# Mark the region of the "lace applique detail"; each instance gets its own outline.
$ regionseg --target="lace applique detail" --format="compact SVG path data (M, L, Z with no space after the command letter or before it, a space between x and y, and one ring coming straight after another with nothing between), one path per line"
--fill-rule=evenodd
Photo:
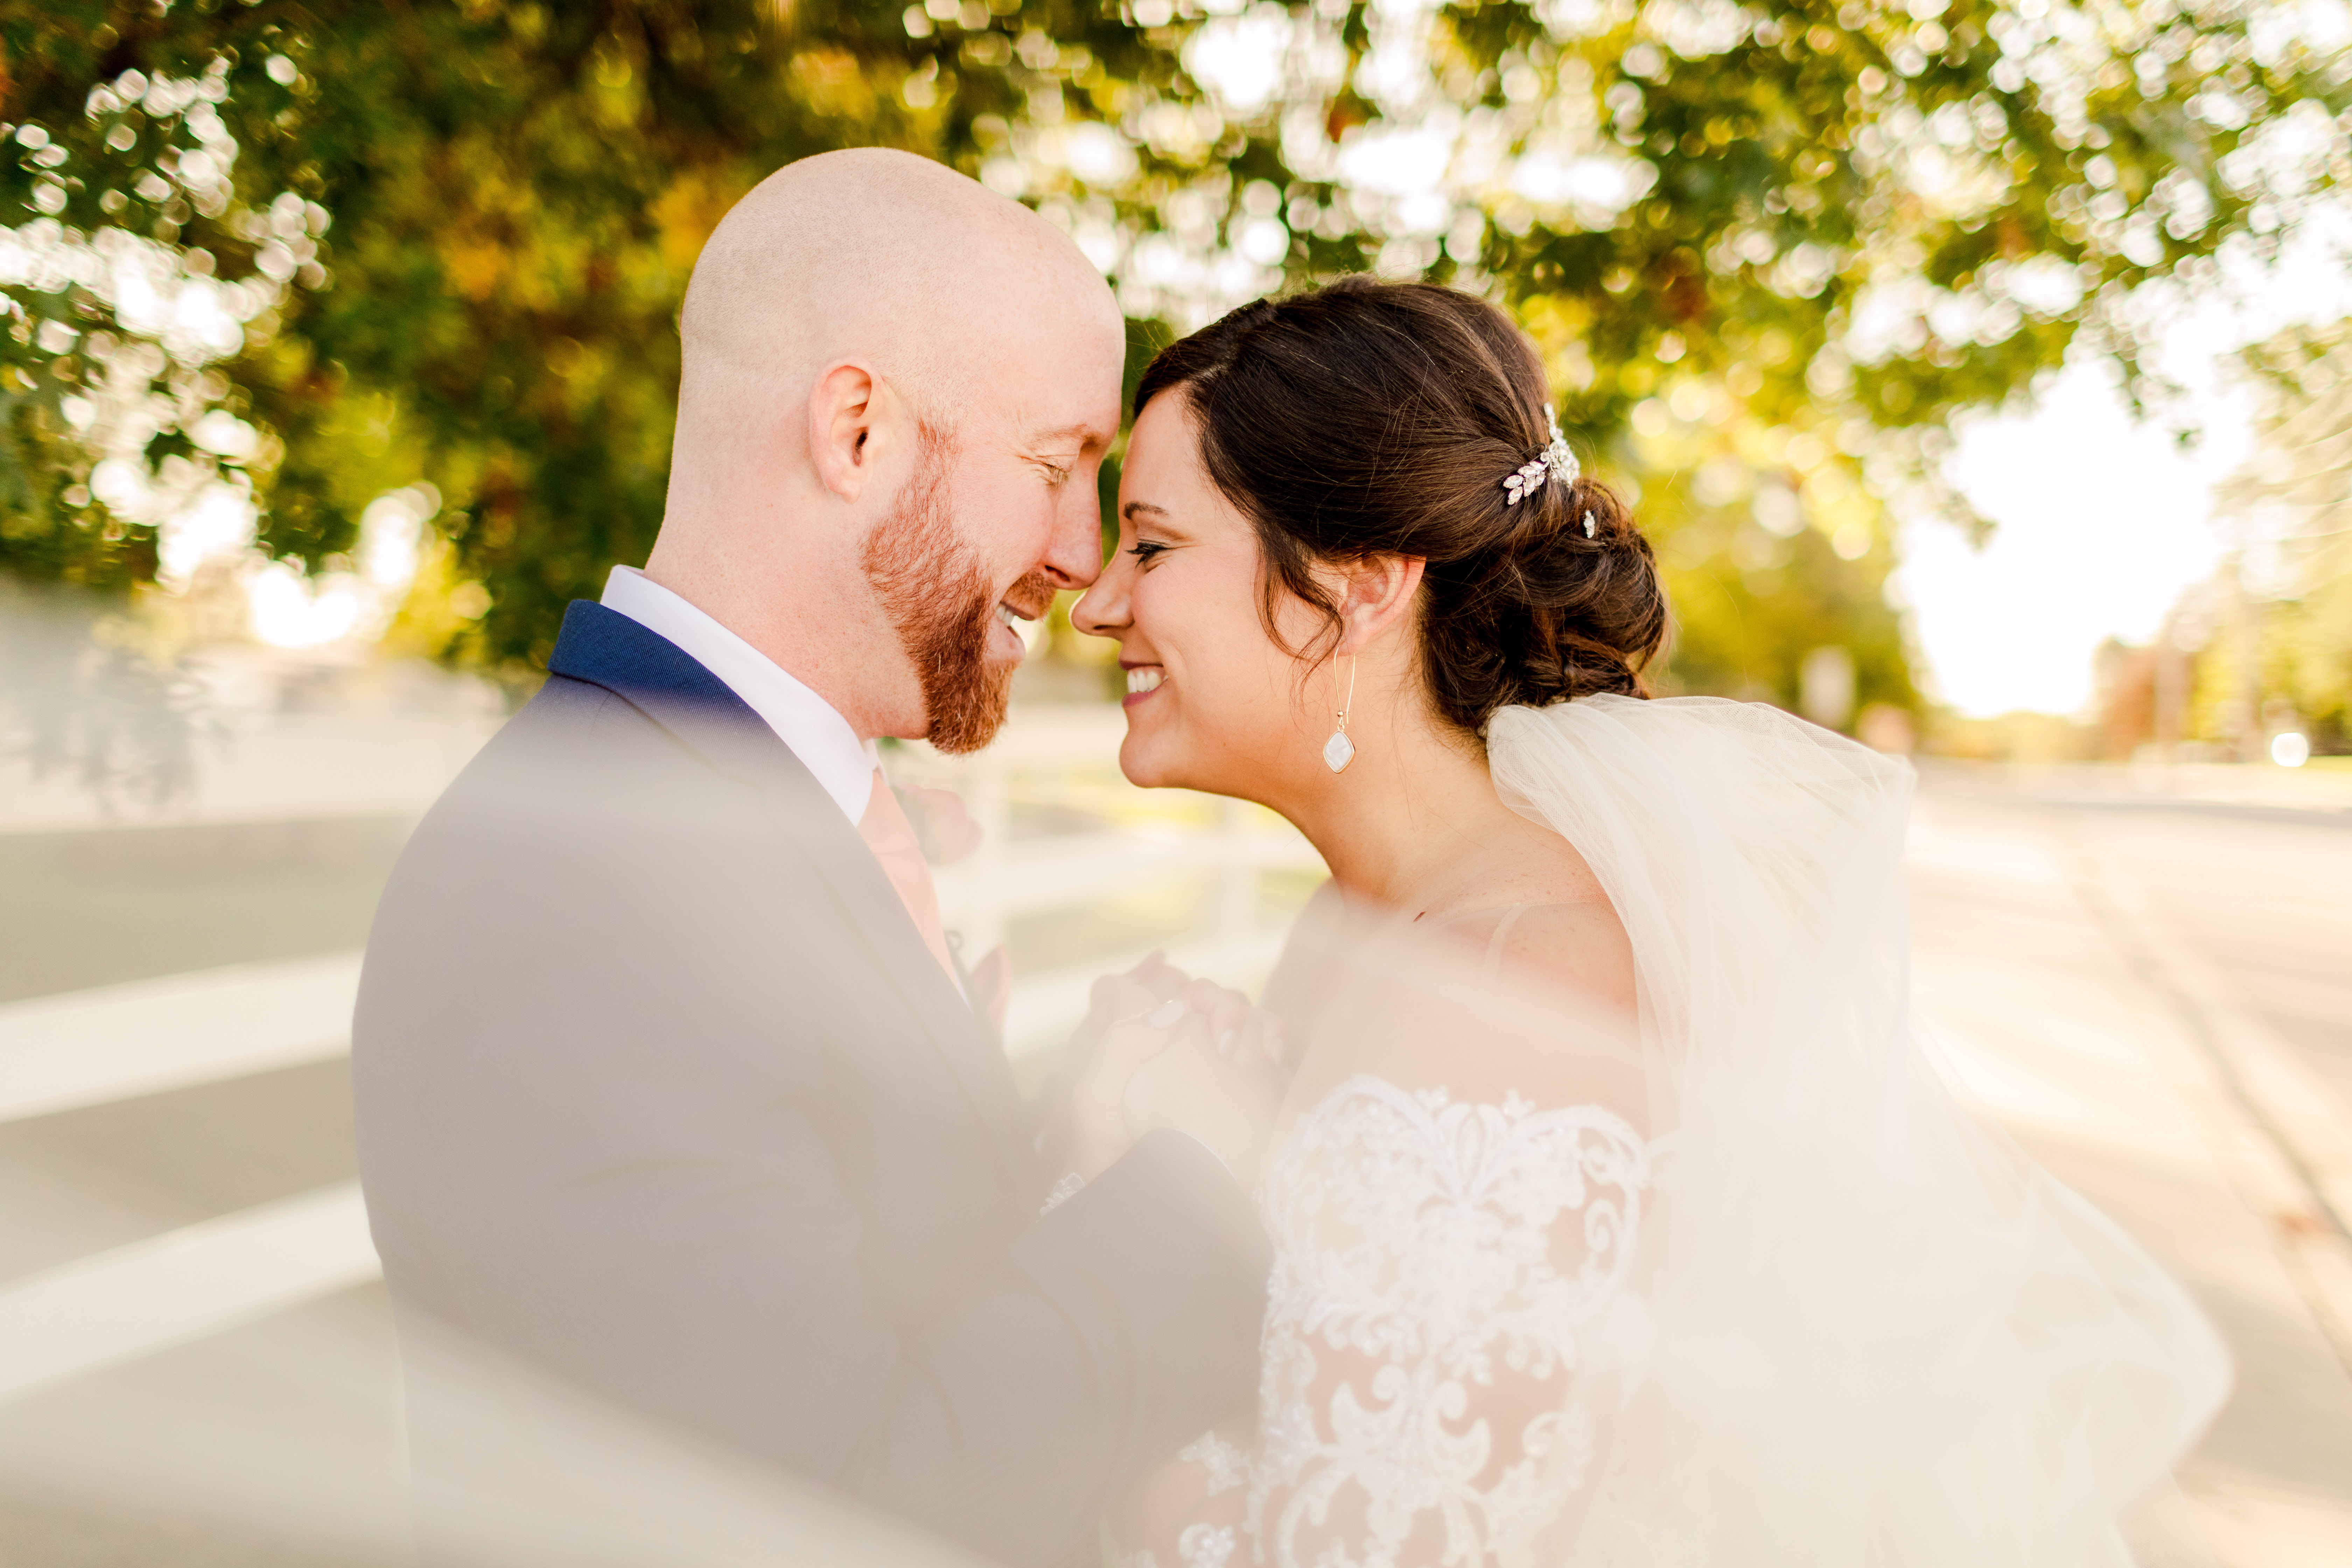
M1632 1284L1644 1203L1654 1186L1653 1147L1622 1119L1597 1105L1540 1110L1514 1095L1499 1105L1465 1103L1361 1077L1347 1081L1294 1129L1268 1171L1261 1204L1276 1248L1261 1386L1262 1446L1252 1468L1246 1525L1260 1561L1293 1565L1395 1564L1402 1557L1447 1567L1530 1563L1563 1520L1584 1518L1604 1482L1596 1430L1626 1399L1642 1361L1643 1305Z
M1185 1527L1177 1540L1177 1568L1230 1568L1238 1544L1236 1529L1197 1521ZM1131 1550L1114 1550L1111 1557L1112 1568L1160 1568L1156 1554L1149 1548Z
M1206 1494L1213 1498L1247 1484L1252 1466L1249 1453L1212 1429L1178 1452L1178 1460L1201 1466Z
M1205 1523L1194 1523L1185 1528L1179 1538L1178 1552L1180 1568L1227 1568L1236 1547L1236 1531L1232 1526L1216 1526Z

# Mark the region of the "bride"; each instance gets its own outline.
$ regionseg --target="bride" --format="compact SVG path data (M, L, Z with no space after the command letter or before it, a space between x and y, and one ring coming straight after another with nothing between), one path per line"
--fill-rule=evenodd
M1119 1505L1108 1525L1122 1568L1331 1564L1981 1568L2128 1563L2116 1521L2187 1450L2227 1387L2223 1353L2181 1291L2120 1232L1956 1108L1910 1022L1901 859L1909 768L1760 705L1647 698L1640 671L1663 641L1668 614L1649 543L1559 437L1536 353L1499 310L1455 290L1358 279L1240 310L1161 353L1142 380L1121 486L1118 554L1075 612L1081 629L1119 640L1128 681L1127 776L1262 802L1299 826L1332 870L1267 990L1296 1070L1256 1192L1276 1251L1255 1420L1203 1435Z

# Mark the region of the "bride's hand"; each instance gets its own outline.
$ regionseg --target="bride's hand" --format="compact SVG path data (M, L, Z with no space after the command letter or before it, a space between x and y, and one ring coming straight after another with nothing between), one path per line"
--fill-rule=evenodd
M1089 1180L1125 1153L1142 1134L1162 1125L1188 1133L1215 1151L1245 1186L1253 1179L1266 1129L1287 1082L1279 1023L1237 991L1185 976L1156 952L1131 972L1097 980L1089 1013L1072 1042L1076 1060L1050 1136L1062 1168Z
M1165 1020L1171 1036L1160 1048L1140 1058L1128 1073L1122 1100L1127 1131L1133 1139L1160 1127L1183 1132L1210 1148L1244 1188L1253 1188L1278 1110L1289 1086L1278 1023L1239 993L1206 981L1192 981L1182 994L1139 1020L1147 1026Z
M1205 979L1190 980L1180 994L1189 1009L1206 1019L1210 1042L1218 1057L1239 1066L1286 1070L1290 1065L1278 1017L1251 1003L1246 994Z

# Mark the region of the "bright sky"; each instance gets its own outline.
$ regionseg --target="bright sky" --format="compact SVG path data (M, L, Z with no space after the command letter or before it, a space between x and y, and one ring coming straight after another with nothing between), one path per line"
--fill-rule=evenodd
M2210 574L2220 560L2219 540L2209 521L2210 489L2248 449L2248 418L2240 400L2200 410L2207 431L2198 447L2183 451L2163 427L2134 422L2108 366L2091 363L2066 370L2032 414L1981 420L1965 428L1946 472L1997 530L1980 551L1955 528L1937 522L1912 528L1906 538L1899 589L1910 604L1933 694L1969 715L1988 716L2021 709L2072 714L2089 704L2095 648L2109 636L2143 643L2156 632L2184 589Z
M2072 715L2089 705L2094 650L2111 635L2139 643L2151 637L2182 592L2214 571L2222 551L2210 520L2210 490L2251 454L2254 403L2249 391L2222 374L2220 356L2298 320L2326 321L2352 314L2352 283L2341 254L2318 236L2293 247L2243 309L2213 304L2180 315L2163 334L2162 369L2188 387L2203 440L2184 451L2160 424L2135 424L2105 364L2075 363L2056 378L2032 412L1966 422L1946 472L1998 530L1981 552L1949 527L1932 523L1908 532L1896 591L1911 608L1931 692L1968 715L1988 716L2021 709Z

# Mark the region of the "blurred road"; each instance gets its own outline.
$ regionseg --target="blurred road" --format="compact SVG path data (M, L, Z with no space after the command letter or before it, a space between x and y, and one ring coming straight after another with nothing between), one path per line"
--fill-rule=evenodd
M1929 770L1911 848L1919 1003L1959 1078L2027 1150L2151 1247L2196 1291L2229 1340L2241 1369L2238 1394L2182 1478L2189 1520L2225 1568L2343 1568L2352 1558L2352 1253L2340 1226L2352 1211L2352 812L2091 799L2010 779ZM42 1568L402 1563L398 1426L389 1322L380 1288L369 1284L0 1404L0 1563ZM342 821L0 834L0 1002L213 965L331 952L356 946L404 826L382 815ZM339 1058L0 1123L0 1291L47 1269L231 1212L325 1189L352 1176L347 1071ZM1218 883L1127 891L1114 910L1007 926L1017 958L1075 963L1078 936L1160 941L1213 916ZM2147 1568L2198 1562L2178 1518L2159 1522ZM1031 833L1101 833L1116 816L1062 805Z
M2340 1177L2352 1152L2352 812L2047 799L1930 770L1914 829L1911 853L1918 1001L1931 1030L1966 1083L2035 1158L2122 1223L2195 1290L2228 1340L2238 1364L2238 1391L2181 1479L2207 1541L2226 1568L2337 1568L2352 1561L2352 1258Z

